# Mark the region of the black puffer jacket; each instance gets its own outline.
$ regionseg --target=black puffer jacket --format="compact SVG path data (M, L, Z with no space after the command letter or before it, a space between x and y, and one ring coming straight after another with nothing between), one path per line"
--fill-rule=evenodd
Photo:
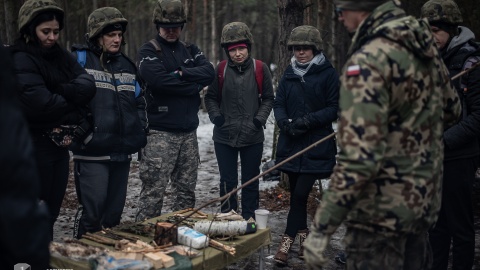
M312 65L308 72L302 78L294 73L291 65L289 65L279 83L274 106L274 113L277 123L282 131L279 136L277 147L276 163L280 162L302 150L333 132L332 126L332 122L337 120L339 92L339 81L338 74L327 59L321 65ZM281 166L279 170L287 172L308 173L331 173L335 164L336 146L335 139L331 138L297 158L294 159ZM291 137L283 132L284 128L282 124L286 120L300 118L306 116L310 123L310 128L306 133L297 137Z
M150 42L145 43L139 50L138 61L139 72L142 78L146 83L147 115L150 129L162 131L177 132L189 132L194 130L199 126L198 112L200 104L200 98L199 91L210 84L214 78L214 69L211 63L207 61L202 51L195 44L187 45L180 41L169 43L157 34L156 39L162 49L159 53ZM177 70L181 70L183 75L179 78L171 73Z
M480 153L479 141L480 137L480 68L478 67L453 82L460 98L462 102L462 107L463 111L461 120L455 125L446 130L444 134L445 148L445 160L451 160L461 158L477 157ZM442 57L446 65L450 72L450 76L454 76L463 70L467 69L480 60L480 51L474 54L477 56L469 56L480 48L474 41L474 34L467 28L463 27L459 27L460 34L453 38L446 50L442 53Z
M19 86L19 98L28 123L33 133L42 133L47 129L57 127L63 124L78 124L84 116L83 115L82 108L92 99L95 94L95 83L92 76L85 71L68 52L56 46L54 53L44 58L37 57L14 46L13 53L14 69ZM63 57L66 62L66 66L73 67L71 73L64 70L56 64L55 57ZM49 74L50 78L42 75L42 71Z
M213 122L216 117L223 116L226 122L220 127L214 126L213 139L215 142L228 145L232 147L242 147L264 142L264 133L262 127L256 127L253 121L255 119L259 121L261 125L265 125L273 106L274 95L270 71L264 62L262 66L255 67L263 69L263 87L261 101L259 103L259 92L255 78L254 63L253 58L248 58L245 62L240 65L236 65L229 59L224 78L223 89L219 89L218 77L208 89L205 99L206 106L208 110L210 120ZM218 100L221 95L221 101ZM219 91L222 92L220 96Z
M0 58L2 62L0 69L0 139L1 143L0 160L0 262L2 269L14 269L14 265L20 263L27 263L34 269L48 269L49 257L49 252L48 248L50 240L48 233L49 227L49 218L48 209L43 205L39 204L38 199L40 192L40 187L33 151L33 146L26 122L14 97L14 77L11 69L12 65L10 57L0 46Z
M78 51L86 50L86 60L85 67L86 71L94 77L97 85L97 92L95 96L89 104L89 108L93 116L93 138L85 145L76 143L72 149L75 159L98 160L109 160L124 161L128 155L136 152L147 144L146 136L137 112L136 95L135 91L137 82L136 75L137 71L133 62L121 52L113 55L105 53L103 55L104 66L102 67L100 60L100 55L86 47L77 45L72 48L75 56L77 56Z

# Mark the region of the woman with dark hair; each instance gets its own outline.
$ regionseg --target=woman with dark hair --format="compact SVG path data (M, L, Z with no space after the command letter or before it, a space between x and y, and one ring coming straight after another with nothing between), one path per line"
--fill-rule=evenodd
M21 106L29 126L33 138L34 148L41 188L40 199L46 203L50 214L50 236L53 240L53 226L58 216L67 185L69 172L69 158L68 145L74 140L83 141L87 136L89 125L85 117L86 106L95 94L95 84L92 76L88 74L76 61L69 52L62 48L57 42L60 30L64 27L64 12L54 0L27 0L19 10L19 31L21 36L12 47L14 70L19 86L18 94Z

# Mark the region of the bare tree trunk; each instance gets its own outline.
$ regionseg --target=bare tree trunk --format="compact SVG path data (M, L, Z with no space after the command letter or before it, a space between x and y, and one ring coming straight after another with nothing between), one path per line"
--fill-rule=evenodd
M216 13L214 12L216 9L215 2L217 1L213 0L210 0L211 6L211 11L213 12L210 12L211 16L210 15L211 21L211 40L212 40L209 60L210 60L215 66L218 61L217 50L217 46L218 46L217 42L212 42L217 39L216 24Z
M6 40L3 40L4 43L11 44L15 41L15 39L19 37L18 28L18 12L22 4L23 4L22 1L14 0L5 0L4 4L5 20Z
M1 19L0 28L0 46L2 46L2 44L7 44L7 33L6 28L7 22L5 16L5 0L0 0L0 18L3 18Z
M208 45L207 47L209 35L208 34L208 25L206 22L206 21L208 17L208 0L203 0L203 17L205 21L204 20L203 26L202 45L201 49L206 51L208 47Z

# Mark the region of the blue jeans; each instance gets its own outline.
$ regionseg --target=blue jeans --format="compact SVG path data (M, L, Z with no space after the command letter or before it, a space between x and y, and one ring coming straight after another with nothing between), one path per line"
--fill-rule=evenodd
M260 169L261 159L263 152L263 143L242 147L232 147L225 144L215 143L214 144L220 175L220 196L224 195L236 188L238 185L238 156L240 153L241 175L241 183L243 184L254 177L260 174ZM259 181L257 180L252 183L241 190L242 197L241 201L242 217L247 220L251 217L254 217L254 211L259 207ZM238 211L237 196L238 195L234 194L222 202L221 211L225 213L231 210Z

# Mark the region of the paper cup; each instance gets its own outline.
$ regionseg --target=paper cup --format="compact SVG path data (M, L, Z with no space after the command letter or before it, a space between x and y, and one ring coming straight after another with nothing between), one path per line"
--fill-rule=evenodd
M258 209L256 210L255 211L255 218L257 226L257 229L264 229L267 227L267 223L268 219L269 211L265 209Z

